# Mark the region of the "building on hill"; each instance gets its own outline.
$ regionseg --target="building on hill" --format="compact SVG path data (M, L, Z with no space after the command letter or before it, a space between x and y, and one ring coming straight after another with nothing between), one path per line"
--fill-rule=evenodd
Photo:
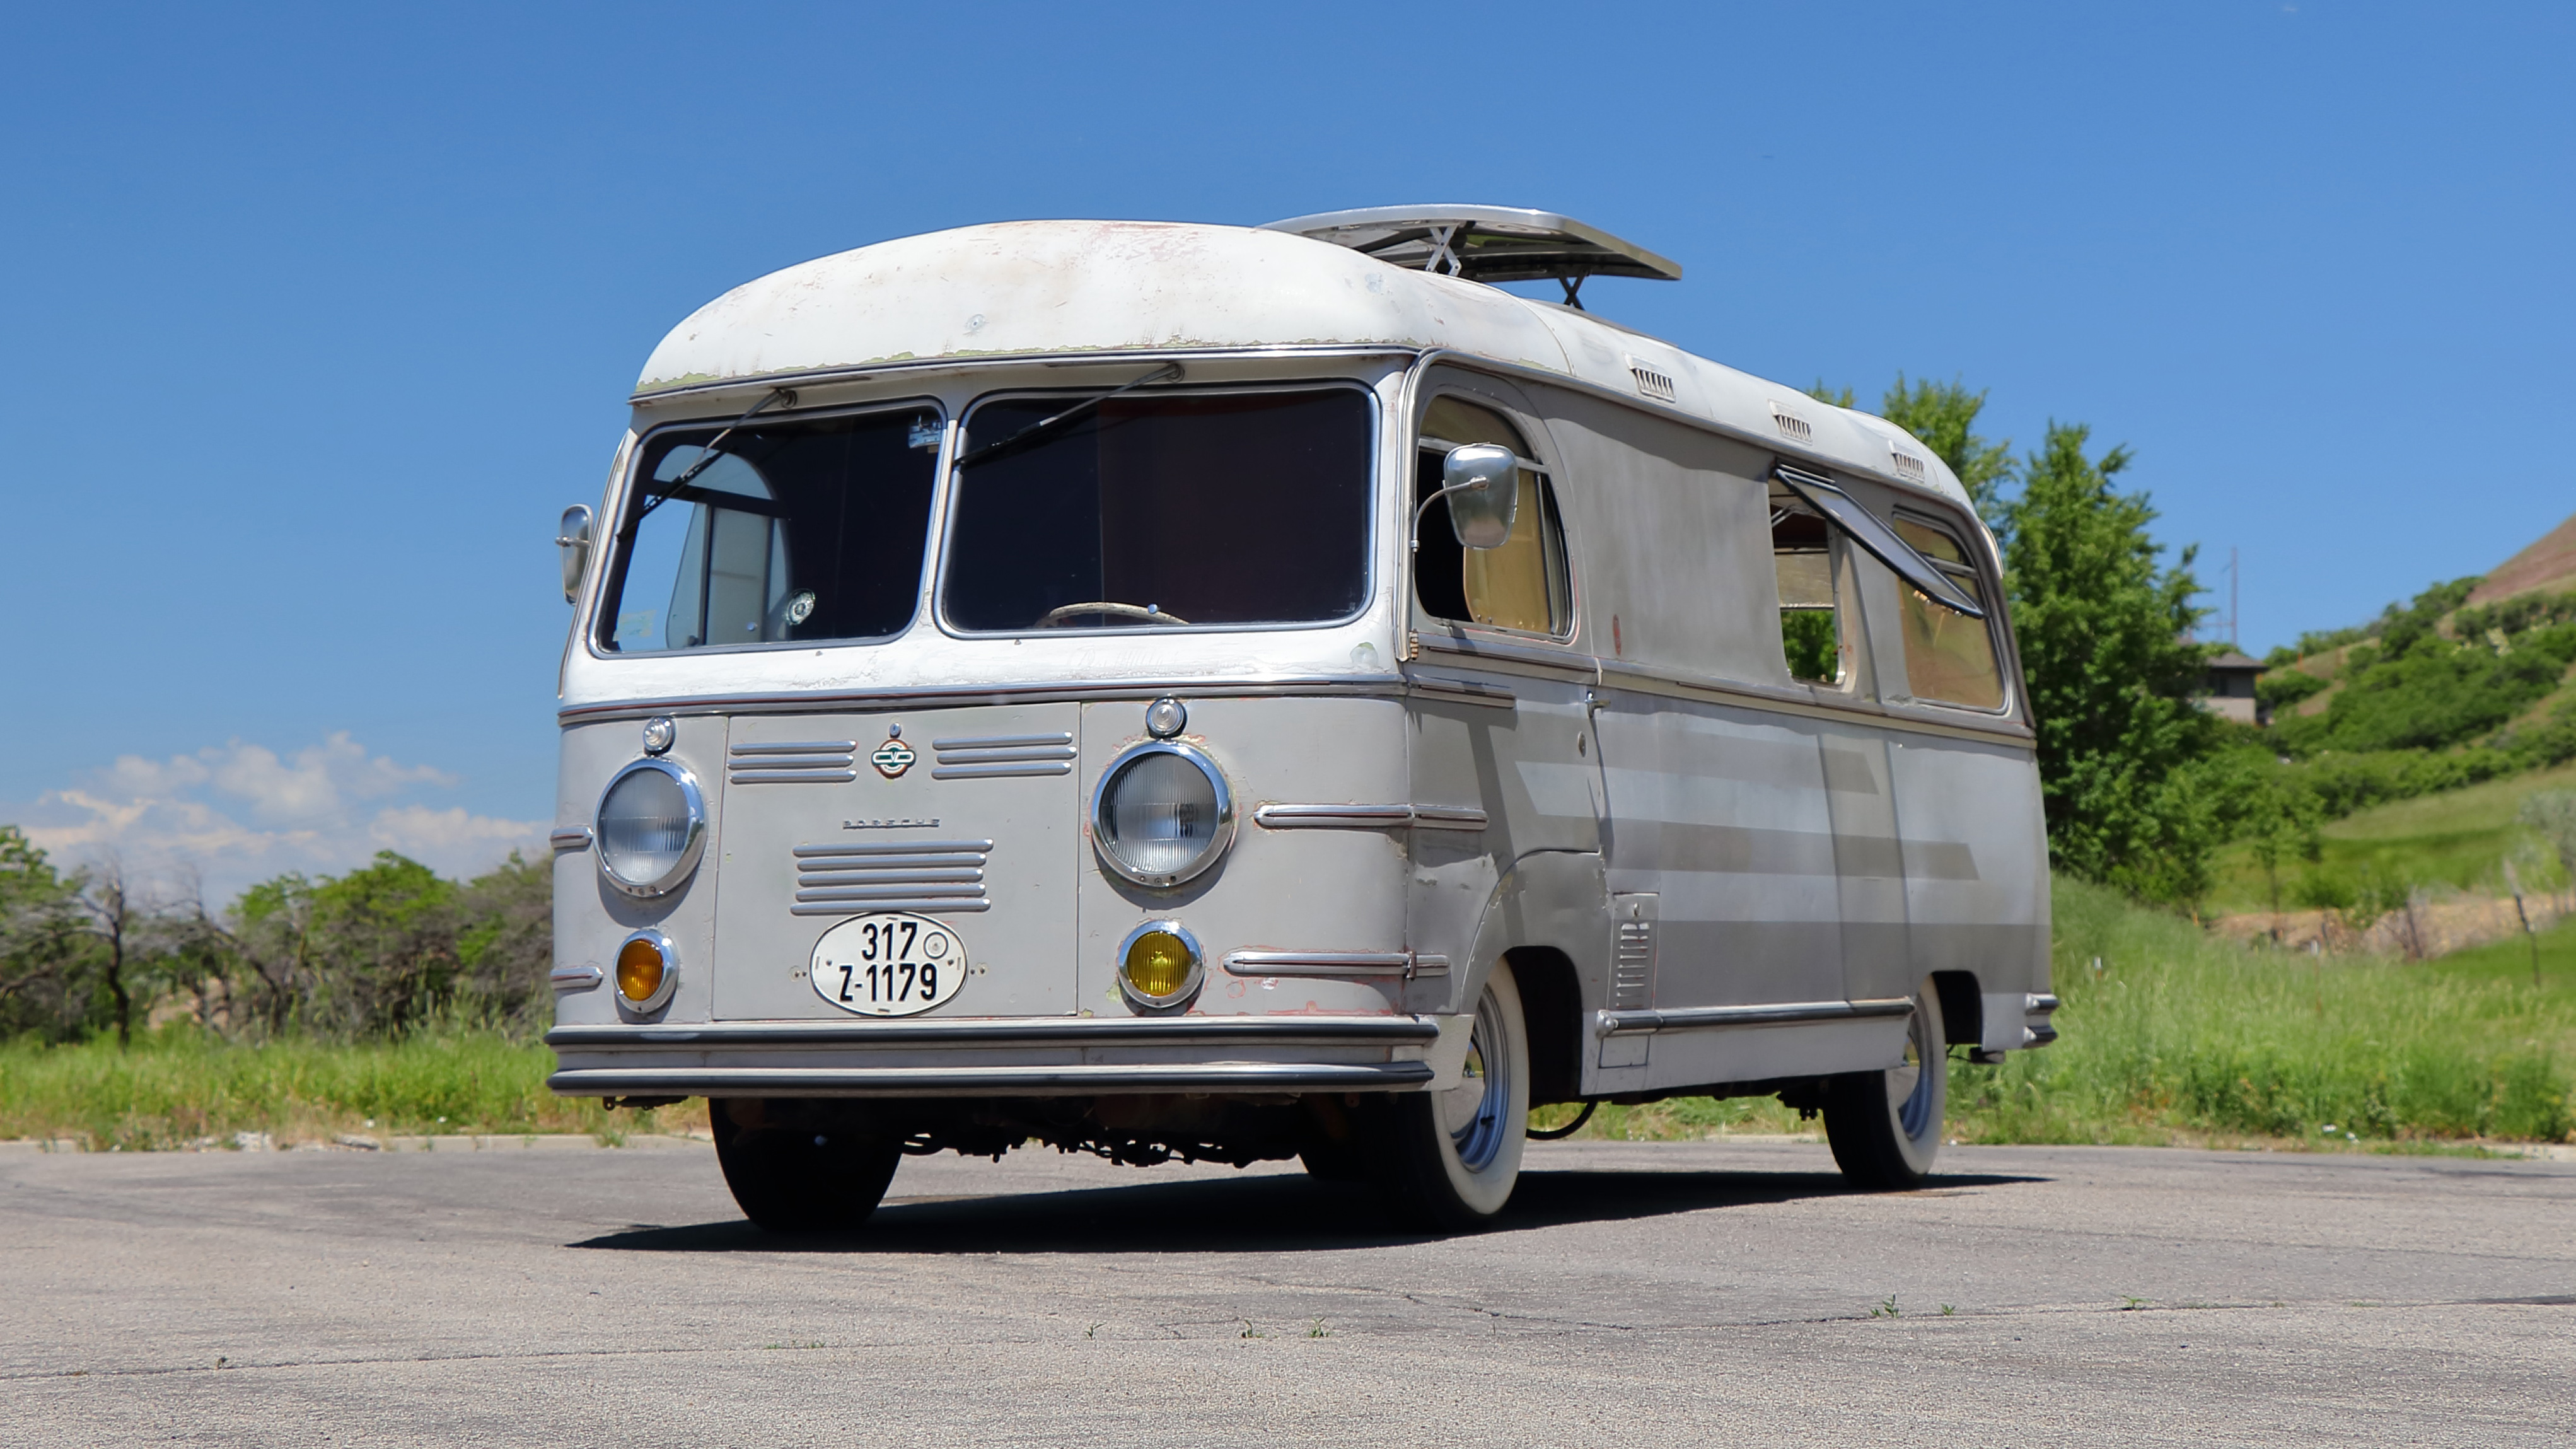
M2571 517L2491 571L2464 602L2473 607L2541 589L2576 590L2576 515Z
M2200 701L2203 708L2227 718L2248 724L2269 725L2269 713L2256 698L2255 683L2267 666L2231 648L2208 659L2206 666L2206 692Z

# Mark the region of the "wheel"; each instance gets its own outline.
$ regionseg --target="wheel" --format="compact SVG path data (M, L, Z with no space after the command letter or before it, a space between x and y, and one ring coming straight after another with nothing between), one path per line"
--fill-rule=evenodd
M1930 1171L1942 1141L1946 1104L1947 1039L1937 991L1928 979L1918 989L1909 1019L1902 1063L1882 1070L1838 1075L1826 1080L1823 1112L1829 1144L1838 1166L1853 1185L1873 1191L1915 1188Z
M710 1099L709 1107L719 1162L730 1190L746 1216L761 1229L778 1233L819 1233L852 1229L876 1209L889 1185L902 1155L899 1141L851 1130L821 1103L757 1099Z
M1461 1084L1445 1092L1393 1095L1381 1105L1373 1167L1391 1215L1407 1226L1439 1231L1467 1231L1487 1226L1506 1205L1516 1185L1524 1148L1529 1095L1528 1046L1521 1002L1508 962L1497 962L1478 1000Z

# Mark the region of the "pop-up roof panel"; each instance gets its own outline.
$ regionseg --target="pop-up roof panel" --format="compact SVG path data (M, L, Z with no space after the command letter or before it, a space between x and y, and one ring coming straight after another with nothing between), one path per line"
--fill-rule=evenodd
M1600 275L1679 281L1682 266L1603 231L1562 215L1529 209L1467 205L1428 205L1368 208L1317 214L1272 222L1262 227L1341 245L1398 266L1444 273L1482 282L1553 278L1568 284L1568 297L1585 277Z

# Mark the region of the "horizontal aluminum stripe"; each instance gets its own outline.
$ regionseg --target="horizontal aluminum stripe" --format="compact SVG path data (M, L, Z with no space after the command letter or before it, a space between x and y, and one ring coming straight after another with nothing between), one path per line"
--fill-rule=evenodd
M1225 957L1223 965L1229 974L1250 977L1401 977L1446 974L1450 966L1445 956L1399 952L1303 952L1237 951Z
M857 749L857 741L832 741L763 743L745 743L730 745L729 754L734 758L771 755L829 754L850 755Z
M798 783L810 782L821 783L854 781L858 776L853 769L811 770L765 772L731 771L728 776L729 783L740 784Z
M914 884L975 883L984 880L983 869L961 869L896 870L799 874L797 885L807 887L828 887L867 884ZM825 899L831 897L819 896L807 897L801 892L799 898Z
M1435 1074L1427 1062L1409 1061L1377 1065L1231 1063L1181 1066L1138 1065L918 1068L576 1068L548 1077L549 1090L566 1096L673 1095L875 1095L898 1096L1111 1094L1174 1091L1228 1091L1253 1092L1403 1090L1429 1083Z
M961 852L989 853L995 844L991 839L979 840L915 840L876 842L860 842L800 845L792 848L792 854L799 859L826 856L874 856L878 855Z
M933 740L933 750L940 752L1046 746L1071 746L1074 738L1068 731L1048 734L943 739Z
M940 764L963 764L1044 761L1068 761L1074 759L1076 752L1069 746L1039 748L956 751L942 750L937 757Z
M798 916L849 915L894 911L911 911L939 915L986 912L991 908L988 900L909 897L899 897L882 900L809 902L790 905L789 914Z
M1344 1046L1426 1044L1439 1038L1437 1021L1412 1014L1330 1016L1241 1013L1231 1015L1151 1018L1025 1017L949 1017L811 1022L557 1026L544 1035L544 1044L560 1050L599 1049L661 1050L756 1046L860 1047L885 1044L956 1046L962 1048L1039 1045L1078 1047L1320 1044Z
M556 851L577 851L587 849L593 842L593 834L586 825L553 830L549 838L551 848Z
M899 897L931 899L981 899L988 893L982 884L936 884L916 882L866 885L840 884L802 887L795 892L794 899L800 903L847 901L874 901Z
M1408 692L1403 680L1386 674L1277 676L1246 678L1209 675L1153 679L1134 676L1076 681L1063 680L905 686L863 690L736 692L657 696L561 706L556 714L563 725L648 717L658 714L701 716L806 713L836 708L880 709L892 707L993 706L1048 702L1150 701L1168 694L1188 693L1194 696L1401 698Z
M800 871L808 873L856 873L941 867L981 868L987 861L986 854L961 852L948 854L890 855L870 857L805 857L796 862Z
M1685 1008L1598 1012L1595 1032L1605 1036L1667 1031L1731 1027L1752 1027L1907 1016L1914 1007L1908 998Z
M553 969L549 976L550 983L555 990L578 990L596 987L605 979L602 969L594 964Z
M1483 830L1489 822L1485 811L1471 807L1430 806L1389 804L1275 804L1256 808L1254 822L1268 829L1373 829L1415 826L1434 829Z
M933 779L1059 776L1070 774L1074 765L1068 760L1052 764L965 764L936 766L932 772Z

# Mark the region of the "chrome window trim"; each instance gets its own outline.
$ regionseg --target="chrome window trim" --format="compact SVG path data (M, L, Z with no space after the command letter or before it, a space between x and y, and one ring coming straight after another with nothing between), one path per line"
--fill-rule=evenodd
M1137 1010L1167 1013L1186 1006L1199 992L1206 980L1206 955L1198 938L1177 920L1157 919L1141 923L1126 934L1118 944L1113 972L1122 996ZM1124 970L1128 953L1141 937L1157 932L1170 934L1181 940L1191 957L1190 969L1182 985L1170 994L1160 997L1148 995L1134 986Z
M1097 860L1118 877L1149 888L1168 889L1197 878L1223 859L1232 844L1236 821L1232 795L1224 772L1202 749L1176 740L1147 740L1124 749L1104 766L1095 782L1089 807L1090 835ZM1118 859L1104 840L1103 815L1111 786L1129 765L1146 756L1157 754L1177 755L1199 769L1211 783L1216 798L1217 824L1208 846L1181 871L1165 873L1137 871ZM1119 948L1122 965L1126 945Z
M1237 382L1162 385L1138 396L1213 396L1300 391L1345 391L1359 393L1368 407L1366 454L1362 464L1367 497L1365 534L1361 548L1362 584L1357 605L1348 613L1331 619L1231 624L1196 624L1133 628L969 630L954 625L945 611L953 560L959 490L956 464L976 413L989 404L1022 398L1081 397L1108 391L1105 387L1000 389L973 397L959 412L942 454L932 527L937 540L929 617L941 634L959 641L1064 637L1133 637L1143 634L1195 635L1311 631L1348 626L1364 618L1377 604L1381 453L1385 417L1375 386L1350 377L1287 377Z
M613 626L613 593L622 592L629 548L620 541L650 440L663 431L720 429L732 419L716 415L676 418L656 423L633 437L629 451L620 460L619 472L602 518L618 522L593 545L602 557L580 632L584 649L594 659L608 661L694 657L789 650L882 645L911 634L922 616L920 584L928 581L932 566L931 543L938 528L942 488L956 432L944 401L933 395L799 408L792 405L762 415L770 421L814 422L838 417L925 410L937 416L942 437L932 461L931 496L912 610L897 630L881 635L700 646L695 648L624 651L601 648L601 632ZM782 384L763 383L760 392L779 391Z
M688 837L675 864L654 882L631 883L616 874L610 864L604 842L596 852L600 876L613 888L629 896L649 900L670 894L684 884L700 863L706 845L707 815L703 792L689 768L666 757L640 757L614 773L603 788L593 809L594 833L606 800L619 784L639 770L657 770L671 777L680 786L689 816Z
M621 1011L638 1016L649 1016L666 1006L673 996L681 970L680 956L670 937L659 929L647 927L632 932L620 942L619 955L626 946L640 941L654 945L660 953L665 967L654 994L639 1003L627 997L621 987L613 992Z

